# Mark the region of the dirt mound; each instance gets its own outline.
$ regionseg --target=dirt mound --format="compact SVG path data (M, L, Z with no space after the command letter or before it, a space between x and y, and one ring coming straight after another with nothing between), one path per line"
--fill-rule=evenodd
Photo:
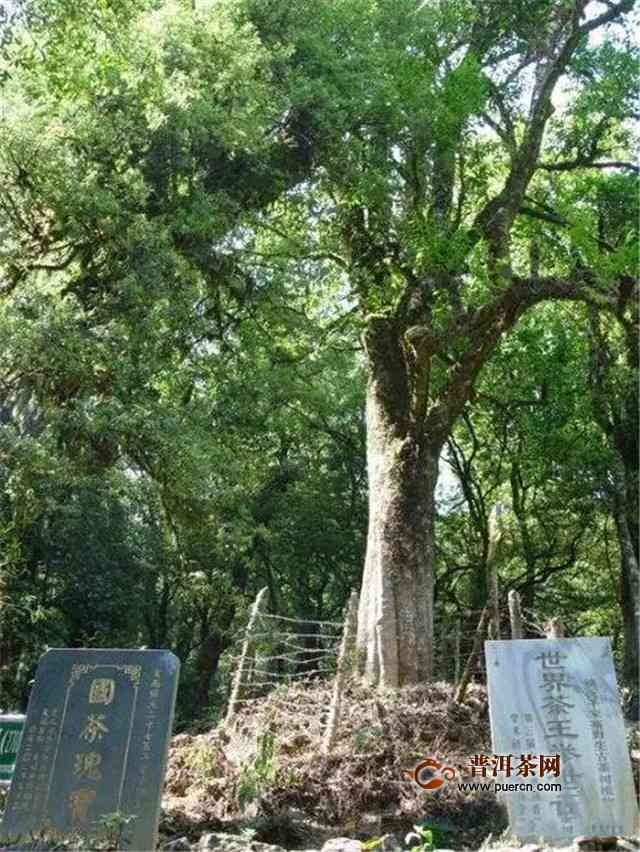
M327 826L341 826L353 836L404 829L417 821L427 821L441 831L448 846L477 848L488 832L499 833L506 825L505 815L492 792L462 793L454 780L431 792L420 789L405 773L428 756L456 769L458 776L468 776L471 755L492 753L485 687L472 686L465 704L453 704L451 686L443 683L412 687L384 695L359 684L351 684L345 692L339 734L333 753L325 758L319 752L330 699L330 685L318 682L281 688L243 708L231 729L220 728L199 736L180 735L173 739L169 755L164 812L166 830L193 833L250 817L265 825L258 838L293 845L300 844L300 830L290 824L287 838L288 814L303 814L306 821ZM269 830L278 825L277 838Z

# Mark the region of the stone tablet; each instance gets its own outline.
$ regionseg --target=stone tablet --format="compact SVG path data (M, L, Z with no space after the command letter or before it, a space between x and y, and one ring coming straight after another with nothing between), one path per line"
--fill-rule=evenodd
M541 837L552 842L572 841L577 835L634 835L638 828L638 812L609 639L604 638L485 641L493 749L496 754L512 755L514 770L510 778L496 778L496 782L531 783L532 790L504 793L513 833L522 841L536 841ZM559 777L550 772L540 777L542 755L548 756L560 755ZM517 768L523 766L523 758L532 758L529 764L535 774L517 774ZM551 786L555 781L562 790L537 790L538 784Z
M85 838L104 836L104 818L116 813L132 818L124 827L118 848L144 852L155 849L161 797L179 673L179 660L168 651L66 649L48 651L40 660L27 712L27 719L0 833L0 840L8 842L45 830L57 835L78 834Z
M11 781L13 774L26 716L22 715L13 714L11 715L0 715L0 785L8 785Z

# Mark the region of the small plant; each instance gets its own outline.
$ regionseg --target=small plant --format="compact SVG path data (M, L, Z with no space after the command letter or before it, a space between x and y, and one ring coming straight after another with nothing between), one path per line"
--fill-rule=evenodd
M351 737L353 747L358 750L365 750L369 749L378 741L383 739L384 733L381 727L376 726L365 728L360 728L353 731Z
M275 736L272 731L268 730L258 737L256 754L253 764L245 766L241 770L237 792L238 804L242 810L259 796L264 786L274 778L276 769L274 761L275 747Z
M256 838L257 832L256 828L246 826L241 829L239 833L244 842L249 843L253 841Z
M427 818L419 821L414 827L414 831L428 831L431 835L431 841L434 849L445 847L449 845L447 842L448 826L438 821L431 818Z
M219 757L217 750L207 745L199 744L192 748L190 756L190 762L197 775L205 782L219 776L221 772Z
M412 844L415 839L419 842L418 846L412 845L411 848L419 850L419 852L434 852L435 848L436 848L433 841L433 833L431 829L421 825L414 825L414 831L406 835L405 840L406 845Z
M128 844L124 837L125 831L128 826L133 823L137 816L118 811L112 813L106 814L96 820L103 840L112 849L119 850Z
M372 838L366 841L362 842L361 849L362 847L363 852L369 852L382 846L384 843L385 838L383 837Z
M280 789L285 789L293 787L296 784L298 777L295 771L292 767L288 767L281 773L278 779Z
M273 777L274 772L275 734L271 731L267 729L258 739L258 743L257 754L254 763L254 769L259 778L263 778L264 780L268 780Z

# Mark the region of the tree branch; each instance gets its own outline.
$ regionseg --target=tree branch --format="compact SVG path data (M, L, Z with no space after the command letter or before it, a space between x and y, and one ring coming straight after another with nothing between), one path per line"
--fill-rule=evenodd
M623 169L632 171L637 174L640 174L640 167L631 162L621 161L590 161L586 159L577 158L570 161L563 161L555 163L549 162L538 163L536 167L549 171L567 171L575 169L586 168L606 169L613 168Z
M462 338L468 341L465 351L451 369L449 379L425 418L425 430L430 440L445 439L457 418L462 412L471 394L473 383L503 334L514 326L518 318L530 307L547 300L561 300L582 301L601 310L616 311L617 301L616 294L606 295L598 290L591 275L585 271L573 279L562 279L555 277L532 277L524 278L513 276L511 285L496 299L453 323L440 337L442 344L454 342Z
M633 9L635 0L622 0L618 3L607 3L609 9L590 21L588 21L579 28L580 33L583 34L590 32L597 28L613 21L617 18Z
M584 34L612 20L633 7L633 0L622 0L602 15L582 26L578 25L586 3L581 0L576 0L567 17L563 16L548 38L540 53L541 59L538 66L537 79L528 120L522 142L512 158L511 168L502 190L485 204L476 217L471 230L472 242L484 237L490 245L494 263L508 264L508 232L521 205L528 185L535 170L547 121L553 111L551 97L556 84L570 61ZM569 31L561 44L561 33L566 27Z
M534 208L524 204L520 206L518 213L533 218L563 227L571 227L572 223L568 220L545 205L540 204L534 200L531 202L540 206ZM608 242L597 237L593 237L594 241L603 248L609 251L614 251L615 247Z

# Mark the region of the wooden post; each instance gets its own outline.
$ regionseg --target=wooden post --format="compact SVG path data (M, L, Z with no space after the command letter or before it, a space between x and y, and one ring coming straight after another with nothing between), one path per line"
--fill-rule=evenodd
M340 720L342 695L345 678L353 662L353 653L357 629L358 593L354 590L350 595L337 662L337 668L327 724L324 734L321 749L322 755L329 755L334 745Z
M484 608L477 626L472 650L468 659L461 679L457 687L454 697L454 702L459 703L463 701L474 667L482 649L482 642L483 642L491 612L490 608L487 604Z
M239 662L234 678L229 704L225 720L225 725L231 722L236 712L242 688L247 660L252 642L252 638L263 601L267 592L266 586L258 594L252 607L248 623L246 629Z
M494 627L493 638L500 640L500 610L499 587L498 569L500 544L502 537L502 516L504 508L502 503L496 503L490 514L489 521L489 544L487 562L489 597L492 611L491 619Z
M564 638L565 632L561 619L557 617L552 617L544 626L545 634L547 639L555 639Z
M511 639L522 639L523 635L522 616L520 602L520 597L517 591L511 589L508 594L508 602L511 630Z

